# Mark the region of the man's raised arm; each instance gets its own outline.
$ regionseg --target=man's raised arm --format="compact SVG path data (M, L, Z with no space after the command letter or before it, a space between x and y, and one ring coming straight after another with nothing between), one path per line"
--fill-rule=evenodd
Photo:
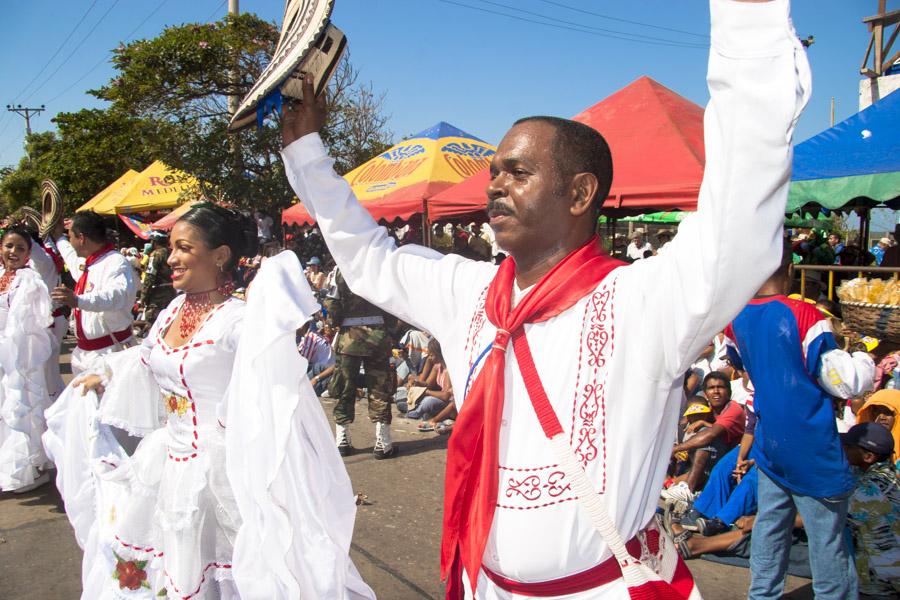
M646 313L656 315L667 326L654 330L667 373L676 377L740 310L778 266L781 254L783 222L791 172L793 128L810 95L811 81L806 55L791 24L789 0L754 2L731 0L711 0L711 44L708 75L710 98L704 118L706 168L699 195L697 213L683 221L675 238L659 256L634 266L636 276L641 277Z
M476 293L481 290L467 289L475 281L486 285L494 271L489 265L466 260L454 255L445 256L433 250L421 246L409 245L398 249L386 230L378 225L356 199L348 183L333 171L333 160L328 156L318 133L325 121L324 96L315 101L285 107L282 126L284 145L282 154L289 183L310 213L317 221L327 245L350 288L356 293L397 317L440 335L441 324L455 321L454 316L460 308L458 293ZM304 88L304 98L313 98L312 84L308 78Z

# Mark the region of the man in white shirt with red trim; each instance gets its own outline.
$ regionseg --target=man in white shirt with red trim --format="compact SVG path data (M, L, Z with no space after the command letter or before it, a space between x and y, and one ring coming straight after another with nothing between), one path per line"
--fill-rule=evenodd
M75 376L90 368L98 357L131 345L132 339L133 308L138 286L132 267L110 242L103 219L96 213L87 211L76 213L72 219L67 239L62 233L62 225L54 232L56 245L76 283L74 291L64 286L57 286L50 295L56 303L68 305L74 310L76 346L72 354L72 369Z
M811 90L808 62L791 24L789 1L711 0L712 29L708 79L711 97L705 118L706 170L695 214L684 221L666 253L626 266L604 254L594 233L598 208L610 190L613 157L601 135L580 123L548 117L523 118L504 136L492 161L486 208L498 243L511 257L498 267L408 244L400 248L357 202L348 184L335 173L318 132L325 120L324 98L314 99L311 79L306 80L303 105L288 106L283 117L284 159L288 180L318 224L336 262L355 292L397 317L432 333L441 342L460 412L448 448L441 569L449 598L509 599L531 596L595 599L640 597L699 598L699 593L669 539L655 527L654 515L679 417L682 375L711 339L737 313L779 263L783 216L790 177L792 131ZM509 52L492 57L500 80Z

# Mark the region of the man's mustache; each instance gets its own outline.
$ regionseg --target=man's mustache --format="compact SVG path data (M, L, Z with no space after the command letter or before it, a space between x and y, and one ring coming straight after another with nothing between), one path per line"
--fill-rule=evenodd
M514 212L512 208L507 205L490 198L487 203L486 210L489 216L499 215L506 216L513 216Z

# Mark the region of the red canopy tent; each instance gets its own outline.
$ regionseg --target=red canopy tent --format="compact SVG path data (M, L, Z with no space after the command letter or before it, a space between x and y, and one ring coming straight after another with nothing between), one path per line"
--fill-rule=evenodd
M604 213L612 217L667 210L695 211L705 160L703 134L703 108L648 77L644 76L572 118L601 131L610 146L613 155L614 173L612 188L604 204ZM428 215L432 221L481 212L485 206L489 171L486 169L428 200Z

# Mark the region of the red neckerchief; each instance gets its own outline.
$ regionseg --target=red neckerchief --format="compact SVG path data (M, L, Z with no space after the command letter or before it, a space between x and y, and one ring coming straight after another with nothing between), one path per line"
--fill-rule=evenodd
M99 250L88 257L86 260L81 274L75 285L74 292L76 296L83 294L86 288L88 279L88 271L90 267L108 253L114 250L113 244L107 244ZM81 310L74 308L75 315L76 335L76 339L86 339L83 333L81 322Z
M505 355L511 338L518 358L521 348L528 353L527 340L524 335L524 324L548 320L570 308L591 291L614 269L624 264L604 253L595 235L584 245L571 253L549 271L519 303L515 308L510 308L515 273L515 261L510 257L503 262L489 287L485 303L486 317L498 328L494 343L462 406L448 446L445 486L445 500L441 557L441 578L445 579L453 573L446 586L448 599L462 598L460 568L466 568L474 593L497 501L498 477L499 427L503 408ZM539 379L526 378L525 385L531 395L533 388L542 388Z
M52 244L44 242L42 246L46 253L50 256L53 261L56 268L58 274L61 275L64 271L64 261L63 259L55 247Z

